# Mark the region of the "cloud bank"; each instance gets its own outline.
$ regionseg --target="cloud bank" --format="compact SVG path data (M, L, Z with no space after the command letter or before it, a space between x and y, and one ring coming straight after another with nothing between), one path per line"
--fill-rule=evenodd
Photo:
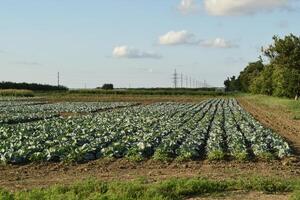
M275 9L282 8L287 6L288 0L204 0L204 6L207 12L212 15L222 16L227 15L236 15L249 14L253 14L257 12L266 11L271 11Z
M216 38L212 40L201 40L197 38L196 38L195 34L189 32L185 30L181 30L183 31L170 31L163 35L159 37L159 44L162 45L167 45L171 46L180 45L194 45L203 47L208 48L234 48L239 46L235 44L230 41L220 37Z
M182 31L170 31L163 35L159 37L159 44L164 45L174 45L191 44L196 44L197 42L195 38L194 34L190 33L189 32L185 30L180 30Z
M163 57L159 54L153 52L149 52L134 48L129 47L125 45L122 46L118 46L113 49L113 57L120 58L140 59L143 58L155 59L159 59Z
M200 42L200 44L202 47L215 48L235 48L239 46L235 44L234 44L230 41L226 40L223 38L216 38L212 40L205 40Z

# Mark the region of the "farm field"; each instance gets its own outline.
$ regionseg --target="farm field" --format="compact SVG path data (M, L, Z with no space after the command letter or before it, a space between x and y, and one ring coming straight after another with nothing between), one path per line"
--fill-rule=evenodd
M192 178L199 177L209 179L217 182L238 177L250 178L257 177L282 178L292 180L300 175L300 168L297 161L298 152L294 145L281 131L262 121L255 114L251 115L244 108L252 112L247 103L254 105L258 103L245 97L231 98L219 98L199 97L191 99L183 97L178 98L171 102L168 97L162 97L162 101L141 97L144 101L133 101L125 102L120 98L115 98L116 101L104 102L81 101L79 97L77 102L69 102L37 98L31 100L24 98L20 101L13 99L6 101L2 99L0 106L0 152L1 163L0 168L0 187L14 191L52 186L56 184L70 185L74 182L84 180L90 177L106 181L132 181L143 177L152 183L168 180L172 178ZM251 193L257 197L260 193ZM234 196L240 196L243 194L231 194Z
M152 158L156 160L166 161L170 159L189 160L205 158L212 160L219 160L230 158L239 160L258 159L284 158L292 155L292 151L289 145L279 135L264 127L240 107L235 99L210 99L197 104L189 103L159 103L143 106L127 107L133 104L119 103L70 103L27 105L2 107L3 118L0 133L0 159L2 163L20 164L37 161L71 161L80 162L98 159L102 157L117 158L126 158L136 160ZM65 118L59 116L59 112L76 113L80 112L89 113L109 108L111 109L125 107L107 112L100 112L95 114L74 116ZM34 119L41 121L29 123L20 123L30 121Z

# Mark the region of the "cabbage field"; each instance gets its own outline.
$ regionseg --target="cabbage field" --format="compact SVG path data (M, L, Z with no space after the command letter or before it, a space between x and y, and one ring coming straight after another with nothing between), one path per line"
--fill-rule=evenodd
M136 104L128 103L116 103L94 102L74 102L58 103L48 104L40 102L13 101L9 102L5 101L1 102L0 100L0 124L2 123L11 124L25 122L29 122L38 120L47 119L60 116L61 113L91 113L105 110L110 109L130 106Z
M291 149L287 142L277 134L263 126L241 107L235 99L211 99L198 103L155 103L147 105L142 105L131 103L107 103L103 102L93 103L67 103L45 104L26 102L0 102L0 163L6 163L17 164L42 161L51 162L63 161L80 162L98 159L103 157L132 159L137 161L151 158L157 160L197 160L202 159L219 160L226 159L249 160L264 158L280 159L291 155ZM64 112L80 114L65 117L60 116Z

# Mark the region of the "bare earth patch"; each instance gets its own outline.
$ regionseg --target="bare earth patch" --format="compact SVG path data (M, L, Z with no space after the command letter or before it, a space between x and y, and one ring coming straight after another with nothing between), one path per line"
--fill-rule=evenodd
M124 159L115 160L101 159L83 164L62 164L58 163L36 164L32 164L21 166L0 166L0 188L5 188L11 190L27 189L45 187L56 184L71 184L75 182L89 178L95 178L101 180L131 180L138 179L142 177L152 181L156 181L179 177L181 178L202 177L214 180L221 180L252 177L254 176L261 177L295 178L300 176L300 167L292 165L283 165L281 161L240 163L233 161L227 161L211 163L207 161L194 161L182 163L175 162L169 163L162 163L150 160L139 163L130 162Z

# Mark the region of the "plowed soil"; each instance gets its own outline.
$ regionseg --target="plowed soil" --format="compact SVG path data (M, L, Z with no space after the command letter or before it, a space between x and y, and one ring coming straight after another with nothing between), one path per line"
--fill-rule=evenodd
M124 159L114 160L101 159L83 164L74 164L70 165L57 163L39 164L32 164L21 166L0 166L0 188L5 188L11 190L27 189L39 187L46 187L55 184L69 184L92 177L102 180L125 180L123 181L138 179L142 177L151 181L155 181L167 179L173 177L189 178L190 177L203 177L215 180L220 180L241 178L257 176L260 177L272 177L289 178L300 177L300 167L294 163L286 161L258 162L240 163L233 161L227 161L212 163L205 161L196 161L181 163L176 162L168 163L163 163L150 160L140 163L130 162Z

